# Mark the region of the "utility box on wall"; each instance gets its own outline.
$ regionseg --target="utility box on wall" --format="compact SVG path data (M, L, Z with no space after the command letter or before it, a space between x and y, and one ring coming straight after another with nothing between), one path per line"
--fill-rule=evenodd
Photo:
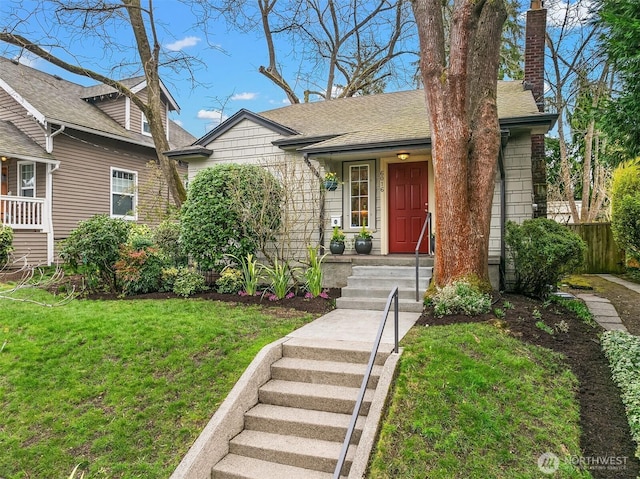
M341 216L331 216L331 226L332 228L335 227L341 228L342 226Z

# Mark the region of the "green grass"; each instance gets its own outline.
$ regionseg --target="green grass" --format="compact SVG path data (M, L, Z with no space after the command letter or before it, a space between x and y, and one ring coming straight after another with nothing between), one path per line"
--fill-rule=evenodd
M462 324L443 327L414 328L403 341L405 349L394 393L370 467L369 478L525 478L545 477L538 468L537 457L546 452L552 452L560 457L560 469L553 477L571 478L590 477L589 473L577 471L566 459L569 455L579 456L579 409L573 393L578 382L556 353L518 341L492 326L480 324Z
M0 478L67 478L77 463L87 478L165 478L169 476L216 409L260 348L307 322L312 317L291 314L286 318L276 318L258 309L200 300L126 301L74 301L65 306L51 308L0 299ZM39 300L52 301L47 293L37 290L20 293Z

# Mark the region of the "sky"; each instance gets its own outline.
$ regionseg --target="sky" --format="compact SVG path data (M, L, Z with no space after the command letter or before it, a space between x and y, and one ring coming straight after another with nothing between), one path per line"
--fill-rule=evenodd
M198 58L203 63L196 66L193 72L194 83L189 72L161 72L161 77L181 108L180 113L171 117L196 137L200 137L223 120L242 108L258 112L289 105L285 94L258 71L259 66L268 63L265 42L252 33L245 34L228 30L224 21L210 22L208 37L199 29L192 28L195 20L191 11L177 0L155 0L154 5L158 23L163 26L159 30L162 48L172 52L178 50ZM30 54L20 60L32 67L83 85L96 84L93 80L72 74ZM76 53L80 52L87 57L104 58L105 45L97 42L87 42L73 47ZM19 53L15 48L0 44L0 55L11 57ZM116 61L118 52L111 52L103 62L104 74L110 66L109 60ZM10 5L8 0L0 0L0 16ZM36 36L39 25L34 21L31 30Z
M163 49L168 52L181 51L199 59L201 63L191 72L160 71L163 80L182 110L171 117L198 138L242 108L257 112L282 107L289 104L283 91L257 71L259 66L268 64L266 43L258 33L244 33L228 28L224 20L211 20L207 23L208 35L196 26L199 15L178 0L154 0L154 6L158 33ZM56 38L62 38L63 42L69 40L72 52L90 60L90 67L102 73L107 73L110 68L121 61L124 54L115 45L107 46L102 42L84 38L65 39L58 31ZM52 29L31 13L38 2L29 0L0 0L0 29L11 23L10 11L17 8L21 16L27 18L23 28L27 37L35 38ZM96 84L92 80L69 73L33 56L27 56L20 60L33 67L62 77L68 80L85 85ZM133 46L130 33L123 25L118 30L106 25L106 32L114 38L114 44ZM561 16L565 0L547 0L544 5L549 8L548 21L552 26ZM290 63L283 66L283 76L290 82L294 63L280 52L280 58ZM0 55L11 57L19 53L15 48L0 44ZM300 94L307 85L300 85L295 91ZM581 5L589 4L592 0L581 0ZM59 49L51 48L52 53L61 54ZM290 45L283 45L283 52L290 49ZM55 17L48 15L48 21L52 21ZM580 0L568 0L574 4Z

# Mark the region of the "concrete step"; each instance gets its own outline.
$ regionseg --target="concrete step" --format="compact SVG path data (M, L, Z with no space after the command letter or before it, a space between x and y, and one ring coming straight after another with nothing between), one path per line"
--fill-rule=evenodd
M285 357L326 361L339 361L349 363L360 363L367 364L373 344L371 343L345 341L327 340L320 341L298 338L292 338L283 344L283 356ZM380 346L375 362L376 365L383 365L386 360L393 349L393 345L383 343Z
M362 363L350 363L331 361L322 361L287 357L283 357L271 366L271 378L275 379L318 384L327 384L352 387L360 387L363 378L366 371L366 364ZM382 370L382 366L374 366L368 387L375 388L380 374Z
M349 258L354 266L403 266L415 268L415 254L391 254L386 256L374 255L345 255L346 258ZM419 257L419 266L432 267L434 266L434 257L422 253Z
M277 380L270 380L259 389L258 393L259 403L288 407L348 414L353 412L359 389L350 387L329 385L320 386L308 383ZM365 395L360 414L364 415L368 414L374 391L368 388Z
M386 289L386 297L395 286L405 289L413 289L415 292L415 277L409 278L390 278L378 276L372 276L368 277L362 276L351 276L347 278L347 288L378 289ZM430 281L430 277L426 277L422 276L419 281L419 289L426 290Z
M222 460L215 465L212 472L212 479L322 479L331 479L333 474L318 471L265 461L253 458L240 456L233 454L227 454Z
M229 442L229 452L233 454L281 464L330 473L334 471L342 444L337 442L268 433L259 431L245 430ZM345 462L345 471L349 470L355 451L355 447L351 447Z
M415 278L415 267L399 266L352 266L352 276L378 276L390 278ZM419 277L431 277L433 268L431 267L419 267Z
M383 311L386 305L386 298L362 298L344 297L344 296L336 299L336 308L341 309L372 310ZM415 297L412 299L399 299L398 304L399 311L404 312L423 312L423 305L422 301L416 302Z
M391 289L383 288L379 289L375 288L358 288L349 286L341 289L341 297L360 298L380 298L387 299ZM399 288L399 300L415 300L416 295L415 288ZM423 288L419 288L419 295L421 299L424 292L428 285Z
M320 440L343 442L346 435L347 429L351 418L351 414L341 414L323 411L293 408L264 404L258 404L245 414L245 429L253 430ZM357 444L360 438L366 417L359 416L350 443Z

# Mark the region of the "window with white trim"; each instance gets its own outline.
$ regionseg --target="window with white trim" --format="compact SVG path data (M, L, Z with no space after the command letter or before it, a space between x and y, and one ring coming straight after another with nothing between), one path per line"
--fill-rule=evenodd
M137 193L137 172L111 168L111 216L113 217L136 220Z
M141 132L143 135L152 136L151 128L149 122L143 112L142 114L142 125Z
M26 197L36 197L36 164L33 162L18 162L18 195Z
M345 164L346 169L345 174L348 186L345 190L344 213L348 223L347 228L357 229L365 225L369 229L373 228L375 224L375 201L374 197L375 181L375 161L369 161Z

